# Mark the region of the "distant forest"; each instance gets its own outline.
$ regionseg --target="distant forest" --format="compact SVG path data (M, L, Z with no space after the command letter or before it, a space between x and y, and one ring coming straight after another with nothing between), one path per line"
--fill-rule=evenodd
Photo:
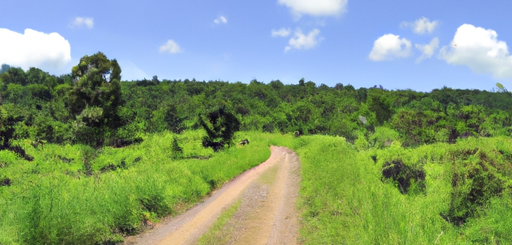
M427 93L408 90L387 90L381 86L355 89L352 85L339 83L332 87L302 79L296 84L286 85L277 80L266 83L253 80L248 83L237 82L182 80L161 80L155 75L151 80L121 81L121 69L115 60L108 60L101 52L92 56L84 56L70 75L54 76L37 68L23 69L2 65L0 72L0 145L4 148L9 147L9 141L17 139L30 139L35 142L62 143L83 143L96 146L124 146L138 141L141 134L159 132L167 130L178 133L188 129L199 129L198 118L220 107L234 114L240 122L240 130L291 133L298 135L320 134L341 136L354 143L358 138L366 138L369 145L387 144L370 135L381 134L396 135L404 146L415 146L437 142L455 143L458 138L473 137L486 137L511 134L512 94L499 84L495 91L465 90L444 87Z

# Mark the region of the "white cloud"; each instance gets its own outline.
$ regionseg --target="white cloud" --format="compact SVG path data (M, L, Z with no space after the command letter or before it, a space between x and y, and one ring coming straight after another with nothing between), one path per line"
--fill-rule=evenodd
M468 24L462 24L457 30L450 46L441 48L439 57L450 64L457 65L463 65L469 67L473 72L483 74L491 74L496 78L512 78L512 57L509 52L507 44L503 41L497 39L497 34L494 30L478 27Z
M439 46L439 40L436 36L435 38L433 38L429 44L422 45L418 44L414 44L416 45L414 46L422 52L422 55L415 61L418 62L418 63L427 58L430 58L434 54L436 50Z
M439 21L431 21L427 18L426 17L422 17L414 22L403 22L401 23L401 27L411 27L414 33L419 34L432 33L437 27L439 25Z
M408 57L411 53L411 42L404 38L400 39L398 35L386 34L377 39L374 43L373 48L369 55L370 60L374 61L378 61L391 60L394 58Z
M302 33L301 29L297 29L294 33L293 37L291 37L289 41L289 45L285 47L285 52L286 52L292 49L297 49L301 50L302 49L306 50L315 47L322 38L318 36L320 32L318 29L315 29L310 32L306 35Z
M170 52L168 53L174 54L178 53L183 52L183 49L180 48L178 44L174 41L170 39L170 40L167 41L167 43L161 46L160 46L159 50L161 53L166 52Z
M8 64L12 66L20 67L26 70L31 67L36 67L51 72L62 72L62 70L71 60L71 50L69 41L57 33L52 33L48 34L30 29L25 29L24 33L18 33L4 28L0 28L0 64Z
M278 30L274 30L274 28L271 32L271 36L274 37L286 37L290 35L291 34L291 30L289 29L282 28Z
M297 19L304 15L310 15L318 17L321 16L338 16L346 11L348 0L314 0L316 1L308 0L278 0L278 4L288 7L292 13Z
M94 21L93 18L85 17L76 17L72 23L71 22L71 27L81 27L85 25L87 28L92 29L94 25Z
M227 21L226 17L222 16L221 16L213 21L215 22L213 23L218 24L227 24L228 21Z

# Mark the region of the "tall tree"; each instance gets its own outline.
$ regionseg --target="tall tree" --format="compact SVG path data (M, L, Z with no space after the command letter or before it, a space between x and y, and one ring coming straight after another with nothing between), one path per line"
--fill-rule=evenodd
M107 128L113 130L120 126L120 121L117 113L118 109L121 104L121 96L122 96L120 83L121 75L121 68L116 60L109 60L103 53L99 52L91 56L85 56L81 58L79 64L72 68L72 76L74 84L68 95L68 108L71 115L76 117L78 127L86 127L84 131L90 133L91 129L100 138ZM97 137L96 142L97 146L103 142Z

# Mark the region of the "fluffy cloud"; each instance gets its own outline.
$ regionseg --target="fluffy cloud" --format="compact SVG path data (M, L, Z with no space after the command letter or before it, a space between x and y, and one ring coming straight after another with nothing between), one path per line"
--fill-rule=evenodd
M271 32L271 36L274 37L286 37L290 35L291 34L291 30L289 29L282 28L278 30L272 30Z
M222 16L221 16L213 21L215 22L213 23L218 24L227 24L228 21L227 21L226 17Z
M94 25L94 21L93 18L85 17L76 17L72 23L71 22L71 27L81 27L85 25L87 28L92 29Z
M422 17L414 22L403 22L401 23L401 27L411 27L414 33L419 34L432 33L436 28L439 24L439 21L431 21L427 18L426 17Z
M302 49L306 50L315 47L322 38L318 36L320 32L318 29L315 29L310 32L306 35L302 33L301 29L297 29L294 34L293 37L291 37L289 41L289 45L285 47L285 52L286 52L292 49L297 49L301 50Z
M289 8L292 13L297 19L304 15L310 15L318 17L321 16L338 16L346 11L348 0L318 0L314 1L308 0L278 0L278 3L285 6Z
M48 34L30 29L25 29L24 33L18 33L4 28L0 28L0 64L8 64L12 66L20 67L26 70L31 67L35 67L52 72L57 72L64 68L71 60L71 50L69 42L57 33L52 33Z
M414 44L416 45L414 46L422 52L422 54L416 61L416 62L420 62L425 59L428 58L432 57L432 56L436 50L439 46L439 40L436 36L436 38L433 38L429 44L422 45L418 44Z
M170 40L167 41L167 43L161 46L160 46L159 50L161 53L168 52L172 54L174 54L178 53L183 52L183 51L175 41L170 39Z
M496 78L512 78L512 57L509 52L507 44L503 41L497 39L497 34L494 30L478 27L468 24L463 24L458 28L452 41L451 46L442 48L440 52L440 58L445 60L447 63L455 65L463 65L469 67L473 72L483 74L491 74Z
M411 42L404 38L400 39L398 35L386 34L377 39L374 43L373 48L369 55L370 60L374 61L378 61L391 60L394 58L408 57L411 53Z

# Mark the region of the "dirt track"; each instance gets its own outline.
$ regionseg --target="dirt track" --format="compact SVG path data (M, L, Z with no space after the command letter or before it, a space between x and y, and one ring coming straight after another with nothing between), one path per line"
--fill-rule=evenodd
M298 156L290 149L272 146L270 159L259 165L245 172L221 188L203 202L186 212L159 225L154 229L136 237L129 237L124 244L196 244L198 240L210 227L214 223L224 210L230 207L235 202L241 199L241 204L236 212L221 231L223 239L218 240L218 244L298 244L298 231L299 227L296 206L296 199L298 195L300 167Z

